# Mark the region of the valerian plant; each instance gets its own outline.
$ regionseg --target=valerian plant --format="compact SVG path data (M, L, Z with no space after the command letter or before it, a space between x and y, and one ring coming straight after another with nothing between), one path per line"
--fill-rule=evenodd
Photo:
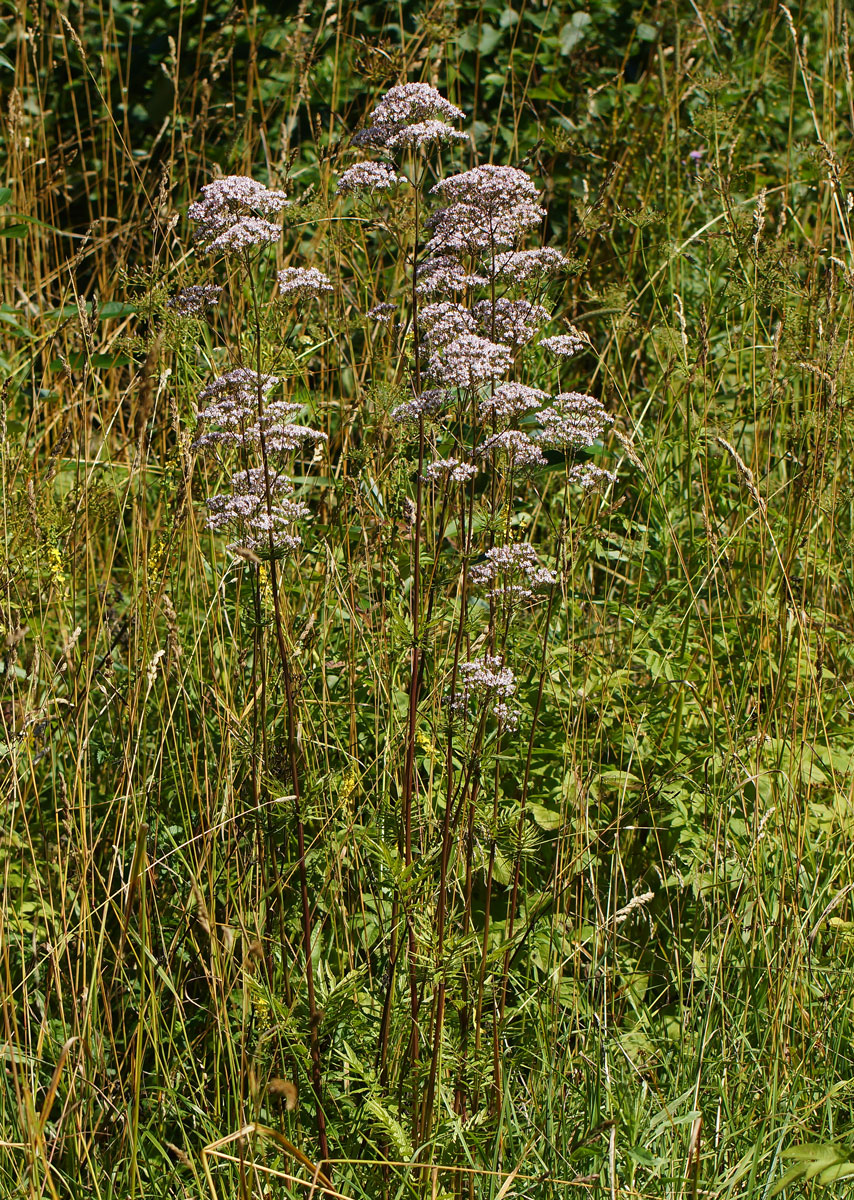
M541 473L563 471L566 515L575 493L610 488L616 476L585 459L612 420L596 397L562 388L572 360L590 345L585 335L571 327L557 330L550 297L570 264L558 250L535 244L546 215L535 182L519 167L485 164L442 176L440 154L470 141L458 127L466 115L427 83L393 86L351 141L355 152L377 156L353 162L338 176L337 197L343 215L353 203L392 238L404 283L365 315L389 333L407 396L389 412L398 445L411 459L408 545L396 564L408 595L408 704L396 765L398 870L382 937L369 954L377 1007L374 1096L385 1102L395 1093L414 1145L433 1138L438 1094L450 1085L454 1113L462 1121L499 1103L511 956L516 928L531 762L549 655L549 624L553 604L571 569L564 517L554 562L543 562L536 545L521 536L520 508L537 496ZM310 494L293 490L294 459L322 455L326 435L298 420L304 404L281 394L281 379L265 371L262 279L258 261L282 239L277 218L290 204L284 193L242 176L209 182L190 209L199 250L224 257L234 271L232 286L249 292L249 341L231 350L235 365L198 392L196 451L215 456L230 476L229 490L206 498L208 528L229 533L228 547L251 574L256 618L252 654L252 783L260 805L270 750L265 708L274 661L286 699L288 758L294 803L311 1069L320 1159L329 1162L323 1087L329 1070L318 1035L315 964L319 937L306 867L299 704L294 682L293 639L281 593L283 574L302 553L301 526L312 518ZM334 290L326 274L309 266L277 271L279 302L320 302ZM519 631L538 605L546 605L539 662L519 662ZM197 284L174 299L179 312L197 316L222 297L215 284ZM516 848L503 886L496 870L497 834L510 822ZM439 769L420 772L417 751L422 741L443 743ZM409 1033L393 1054L391 1028L399 1029L404 995ZM500 887L504 923L499 954L495 953L494 913ZM448 969L450 944L464 946L461 974ZM520 669L535 679L533 705L522 699ZM435 565L451 544L456 568L440 576ZM471 1063L481 1063L489 1046L491 1063L472 1086ZM411 222L391 223L394 205L410 210ZM516 795L508 800L504 780L513 775ZM436 862L435 874L418 868Z

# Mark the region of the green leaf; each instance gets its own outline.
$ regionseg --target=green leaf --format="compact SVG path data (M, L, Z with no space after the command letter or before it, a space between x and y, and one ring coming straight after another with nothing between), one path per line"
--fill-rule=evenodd
M0 205L4 205L8 203L12 195L12 189L8 187L0 187Z
M484 24L482 28L481 34L478 45L478 49L481 54L487 56L492 54L502 37L502 32L488 24Z
M658 30L653 26L644 22L638 25L636 32L639 40L647 42L653 42L657 40L658 36Z
M588 13L580 11L573 13L571 18L560 30L559 36L560 54L569 55L584 38L586 27L590 24L591 18Z
M540 828L546 831L552 831L559 828L562 822L560 813L551 810L542 805L534 803L529 803L528 808L533 819Z
M136 313L137 306L130 304L114 301L106 303L99 308L98 315L100 319L112 319L122 317Z
M28 229L26 224L17 223L0 228L0 237L15 238L21 238L26 236Z

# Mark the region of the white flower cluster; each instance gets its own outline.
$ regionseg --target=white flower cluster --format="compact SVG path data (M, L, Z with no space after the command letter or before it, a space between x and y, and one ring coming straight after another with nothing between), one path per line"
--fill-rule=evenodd
M306 426L293 423L290 419L300 411L301 405L283 401L266 402L265 397L280 380L275 376L259 375L249 368L237 368L213 381L199 394L200 401L210 401L205 407L196 410L197 420L208 428L192 445L197 449L242 445L247 448L260 445L263 438L265 452L272 454L289 453L306 443L316 443L326 439L326 434Z
M534 279L557 275L569 269L569 259L551 246L522 251L505 251L497 254L491 267L496 278L503 278L516 283L522 283Z
M397 424L410 423L417 423L421 417L436 414L452 394L443 389L427 389L418 396L393 408L390 413L391 419Z
M577 331L569 334L560 334L542 339L538 344L549 350L558 357L573 357L583 349L585 345L589 343L587 339Z
M417 148L437 142L466 141L468 137L445 123L464 120L465 114L453 105L434 88L426 83L407 83L392 87L374 109L370 124L353 138L355 144L386 148L391 151L411 147Z
M551 314L541 305L531 303L524 299L512 300L505 297L497 297L494 302L489 299L481 300L474 305L474 313L485 335L515 347L529 343L543 326L551 320Z
M182 316L201 316L218 302L223 289L218 285L206 284L208 285L192 285L181 290L168 300L167 306Z
M487 164L441 180L431 190L450 202L431 216L429 222L433 235L428 244L428 250L439 253L470 253L514 244L523 233L540 223L546 211L539 205L537 188L524 172L512 167Z
M554 585L557 580L553 571L541 566L533 546L527 542L518 542L492 548L486 552L485 560L472 566L469 572L469 579L474 586L487 586L491 589L486 594L491 598L499 598L507 602L532 598L536 589Z
M589 463L583 463L572 467L569 472L569 481L588 493L605 489L608 485L616 482L617 474Z
M507 373L513 363L510 348L474 334L461 334L441 347L439 351L430 357L427 367L427 374L438 383L447 387L469 388Z
M460 687L451 697L449 707L456 712L468 712L473 699L482 698L493 701L492 712L508 729L515 729L518 721L518 711L506 703L516 694L516 680L513 671L504 665L502 656L485 655L480 659L460 663L458 668Z
M397 184L408 182L405 176L397 175L392 167L385 163L359 162L345 170L338 179L337 193L342 195L359 194L364 192L385 191L392 190Z
M464 291L471 287L487 285L488 279L484 276L466 271L457 258L445 254L428 256L416 269L416 290L419 295L431 295L442 292L455 292Z
M461 304L450 301L443 301L423 306L418 313L418 322L424 342L435 350L444 346L466 334L474 333L477 327L475 319L471 312Z
M280 295L296 300L317 298L324 293L329 293L333 291L332 283L327 276L316 268L290 267L277 271L277 282Z
M369 310L366 314L367 318L381 324L390 325L393 317L396 312L396 304L389 302L381 302Z
M516 430L506 430L489 436L480 446L478 452L483 458L505 458L512 469L546 466L547 461L538 444L524 432Z
M246 176L226 176L202 186L202 199L191 204L187 215L197 223L196 240L209 249L238 252L252 246L278 241L281 237L281 228L267 218L281 212L289 203L284 193L267 187Z
M539 408L550 396L548 392L516 382L505 382L496 387L491 395L482 398L479 403L478 410L480 416L485 419L502 420L510 420Z
M538 444L546 448L571 451L591 447L612 420L599 399L582 393L571 392L558 394L554 398L554 404L542 410L538 415L540 429L535 436Z
M436 482L449 477L453 482L465 483L477 474L477 467L471 464L463 462L453 457L437 460L428 465L424 471L424 479L429 482Z
M232 492L211 496L206 502L210 513L206 525L213 530L233 530L239 538L230 548L242 547L260 553L270 550L271 533L274 547L287 550L294 550L302 541L295 523L309 516L309 509L303 502L291 499L292 483L279 474L270 479L269 498L262 471L239 472L232 480Z
M259 375L253 370L241 366L210 382L199 394L199 401L207 405L196 410L196 418L201 424L218 426L219 430L207 432L193 444L197 448L220 445L234 445L243 441L249 423L256 419L264 397L280 381L277 377L269 375ZM262 401L259 406L259 393Z

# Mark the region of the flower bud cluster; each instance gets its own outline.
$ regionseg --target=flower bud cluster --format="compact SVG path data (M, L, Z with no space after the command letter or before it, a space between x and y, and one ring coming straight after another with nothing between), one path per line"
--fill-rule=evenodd
M192 285L181 290L169 299L167 306L182 316L200 316L217 303L223 290L221 286L210 284L206 285Z

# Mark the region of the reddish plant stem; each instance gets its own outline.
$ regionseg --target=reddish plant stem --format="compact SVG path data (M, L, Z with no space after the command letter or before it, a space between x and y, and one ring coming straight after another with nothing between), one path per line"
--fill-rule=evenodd
M302 918L303 944L309 1018L309 1045L312 1068L312 1088L314 1093L321 1171L329 1176L329 1149L322 1095L322 1075L318 1035L319 1019L316 1002L312 955L313 934L311 908L309 899L305 850L305 838L296 733L296 717L292 670L286 644L279 592L272 520L272 497L268 459L262 422L264 407L263 403L261 327L257 291L247 254L247 269L254 312L259 438L265 485L265 498L268 516L268 539L270 559L270 581L274 610L274 624L286 699L288 753L295 812ZM260 564L258 585L260 593Z

